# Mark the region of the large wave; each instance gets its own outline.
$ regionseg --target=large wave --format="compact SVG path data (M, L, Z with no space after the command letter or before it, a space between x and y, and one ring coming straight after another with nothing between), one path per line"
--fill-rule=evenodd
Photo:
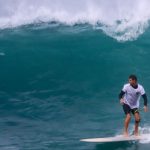
M55 21L60 22L64 24L71 25L83 23L88 23L93 25L94 29L100 29L104 31L108 35L120 41L133 40L143 33L148 26L148 22L150 17L150 10L149 8L150 4L150 0L128 0L124 1L120 0L78 0L74 1L68 0L42 0L44 1L36 0L6 0L4 1L0 1L0 27L1 29L20 26L21 25L36 23L43 22Z

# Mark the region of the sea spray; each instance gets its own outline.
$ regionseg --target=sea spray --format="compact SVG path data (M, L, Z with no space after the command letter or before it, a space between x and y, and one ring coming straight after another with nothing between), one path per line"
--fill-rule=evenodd
M36 23L43 22L49 22L54 21L69 25L88 23L92 25L95 29L99 29L103 31L108 35L120 41L134 40L140 36L145 30L149 26L148 22L150 18L150 11L148 7L150 4L150 0L132 0L134 1L126 0L128 1L116 0L112 1L108 0L94 0L96 1L88 0L79 0L75 1L65 0L56 0L55 2L51 0L46 0L42 1L38 0L36 2L32 0L23 0L21 1L17 0L11 1L5 0L7 1L1 1L0 4L2 7L0 10L0 27L1 29L13 27L13 28L17 26Z

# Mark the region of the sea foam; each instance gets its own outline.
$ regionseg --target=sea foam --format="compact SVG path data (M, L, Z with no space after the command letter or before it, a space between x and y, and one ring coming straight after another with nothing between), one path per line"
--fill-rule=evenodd
M149 25L150 13L150 9L148 8L150 4L150 0L128 0L124 1L120 0L112 0L114 1L108 0L79 0L75 1L65 0L42 0L44 1L36 0L37 1L31 0L17 0L11 1L8 0L4 1L0 1L0 29L15 27L23 25L41 22L47 22L54 21L69 25L79 24L86 23L93 25L94 29L100 29L109 36L114 38L120 41L134 40L135 39L144 32Z

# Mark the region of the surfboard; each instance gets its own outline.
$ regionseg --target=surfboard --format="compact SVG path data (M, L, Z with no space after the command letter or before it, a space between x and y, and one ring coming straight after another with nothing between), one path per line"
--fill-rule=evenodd
M96 138L82 139L79 141L86 142L92 142L101 143L110 142L114 142L129 141L137 141L143 139L143 137L141 136L134 136L134 135L126 137L122 135L117 135L119 136L110 137L100 138Z

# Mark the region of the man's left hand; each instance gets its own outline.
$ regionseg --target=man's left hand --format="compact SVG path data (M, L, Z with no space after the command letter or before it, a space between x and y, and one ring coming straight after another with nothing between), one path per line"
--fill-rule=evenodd
M146 106L144 106L144 112L147 112L148 111L148 107Z

